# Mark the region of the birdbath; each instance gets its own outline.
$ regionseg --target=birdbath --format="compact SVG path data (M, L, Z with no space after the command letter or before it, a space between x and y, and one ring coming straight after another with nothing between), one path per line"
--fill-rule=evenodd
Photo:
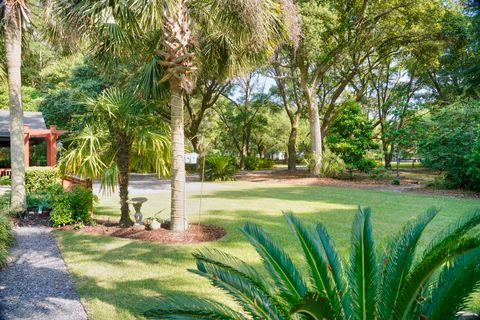
M136 223L139 224L142 222L143 215L141 212L141 208L144 202L145 203L147 200L147 198L141 197L135 197L137 198L133 198L129 201L133 206L135 210L134 218Z

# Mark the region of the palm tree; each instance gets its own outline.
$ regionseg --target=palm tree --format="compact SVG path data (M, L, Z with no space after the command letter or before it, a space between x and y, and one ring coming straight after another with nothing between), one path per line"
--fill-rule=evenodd
M297 266L286 252L258 225L248 223L241 229L261 257L266 272L261 272L239 259L221 251L205 250L194 253L197 267L193 272L210 280L214 286L221 288L235 300L243 310L239 312L211 300L177 295L168 297L155 308L144 314L151 319L350 319L408 320L421 319L454 319L456 312L465 308L467 299L480 284L480 237L469 232L480 224L480 210L460 219L438 234L418 256L419 240L427 226L437 214L437 209L431 209L406 225L399 233L390 240L383 254L378 258L375 246L369 209L359 210L353 222L351 250L349 262L345 262L336 250L326 228L320 223L315 226L304 225L295 215L288 213L285 217L297 239L307 265ZM308 270L308 276L304 276L304 270Z
M188 0L130 0L92 1L88 0L72 1L56 0L57 16L63 17L64 22L84 34L88 34L94 51L98 56L102 56L111 62L114 57L129 55L135 59L147 59L139 87L151 95L160 92L159 87L165 84L169 91L169 104L171 115L172 141L171 200L171 227L173 231L184 231L188 225L185 207L184 124L184 94L192 91L196 84L196 73L200 66L207 66L212 70L226 78L243 73L255 66L267 61L279 42L284 40L290 21L286 8L295 7L287 5L291 0L233 0L229 1L213 0L200 1Z
M113 88L106 91L96 100L88 100L87 105L89 111L84 118L84 129L70 138L70 147L60 161L60 165L63 172L75 174L92 179L101 177L102 189L113 192L116 182L119 186L121 210L120 224L126 226L133 224L129 211L128 195L129 175L131 170L148 172L153 171L166 176L169 172L170 152L169 148L170 142L168 137L169 129L167 125L153 115L151 105L146 104L140 99L122 90Z
M21 78L22 48L22 29L25 28L29 21L28 16L28 10L24 0L0 0L0 26L3 28L5 53L6 58L9 95L10 123L11 175L11 209L18 211L24 209L26 200L25 185L24 142L23 114L21 88L22 82Z

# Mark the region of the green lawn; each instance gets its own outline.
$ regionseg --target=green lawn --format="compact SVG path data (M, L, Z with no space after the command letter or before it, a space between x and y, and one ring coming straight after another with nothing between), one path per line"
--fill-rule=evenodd
M190 254L193 250L206 247L222 249L260 266L259 259L238 230L246 220L257 222L263 226L298 259L300 258L293 238L282 218L282 210L295 212L305 221L311 222L322 221L326 226L344 255L348 249L352 217L358 205L369 206L374 210L372 216L378 247L382 245L389 236L397 232L405 222L433 205L441 209L441 213L429 227L427 237L431 238L447 224L462 214L480 207L479 200L433 197L411 194L354 189L305 186L288 186L258 183L232 182L224 190L204 192L202 223L210 223L224 227L228 233L224 239L212 243L193 245L166 245L79 233L55 232L68 267L74 276L78 291L92 319L136 319L144 311L153 306L160 296L174 292L194 294L222 300L226 298L220 292L212 289L205 280L185 270L195 266ZM149 200L144 206L144 213L148 216L165 208L164 217L169 211L169 193L160 193L148 196ZM100 216L117 219L118 198L114 197L102 197L96 213ZM198 221L199 193L189 194L188 209L191 221ZM423 244L430 239L423 239Z

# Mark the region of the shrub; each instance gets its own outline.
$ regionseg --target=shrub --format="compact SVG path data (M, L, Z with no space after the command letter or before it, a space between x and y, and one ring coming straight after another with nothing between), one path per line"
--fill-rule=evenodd
M477 133L477 138L475 143L469 156L469 165L468 174L470 178L470 185L471 189L475 190L480 191L480 126Z
M43 193L47 190L53 185L60 183L60 178L58 172L56 168L48 167L30 167L26 169L25 176L25 184L26 192Z
M227 181L234 180L234 176L236 169L231 158L227 156L208 156L205 160L205 180L210 181Z
M13 242L13 237L11 233L11 230L10 221L5 215L1 214L0 215L0 266L4 266L6 264L6 260L8 255L8 249L11 245Z
M271 159L260 159L259 169L265 170L269 170L274 168L274 164L275 164L273 160Z
M337 155L328 149L326 149L323 154L322 164L321 169L321 175L325 177L334 178L339 176L343 174L346 169L345 163L340 156Z
M387 179L392 179L393 175L393 174L392 170L387 169L383 167L377 167L370 171L370 178L375 179L382 179L380 180Z
M11 184L11 177L7 175L0 177L0 185L3 186L7 186Z
M262 259L264 268L260 271L257 264L251 265L239 258L218 250L205 249L194 253L197 269L192 271L207 279L215 286L222 289L240 304L241 311L209 299L191 297L180 295L170 295L153 309L146 312L145 317L152 319L351 319L403 320L424 319L454 319L457 311L464 310L469 297L480 286L480 235L474 231L480 223L480 210L464 217L437 233L421 253L419 243L425 229L439 212L435 209L431 209L405 225L387 244L382 254L377 253L369 209L359 209L353 221L350 260L346 262L335 247L324 225L320 223L309 227L291 212L284 215L298 241L299 251L303 253L303 265L299 265L269 234L256 224L248 223L241 229Z
M50 216L52 226L61 226L74 223L82 222L87 223L91 221L91 215L93 203L93 196L91 191L79 186L75 186L72 191L66 192L65 191L61 192L57 191L58 192L53 199L53 209Z
M258 158L255 156L249 156L245 158L245 169L250 171L257 170L266 170L273 169L274 165L274 161L270 159L266 159Z
M260 159L255 156L247 156L245 159L245 169L248 170L252 171L254 170L258 170L260 166Z
M426 136L419 141L419 153L423 158L422 163L427 167L441 171L444 175L445 181L445 185L451 188L465 187L471 188L476 184L471 180L473 171L470 160L474 152L476 139L478 135L478 124L480 121L480 101L473 100L469 100L450 105L433 112L430 120L424 124L426 128Z

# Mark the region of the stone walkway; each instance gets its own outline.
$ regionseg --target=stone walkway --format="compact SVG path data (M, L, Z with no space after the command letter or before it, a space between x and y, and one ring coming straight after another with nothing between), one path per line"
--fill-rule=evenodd
M0 320L20 319L51 320L83 320L88 319L83 306L80 302L65 264L55 241L45 227L23 227L14 229L16 244L11 250L11 258L7 267L0 272Z

